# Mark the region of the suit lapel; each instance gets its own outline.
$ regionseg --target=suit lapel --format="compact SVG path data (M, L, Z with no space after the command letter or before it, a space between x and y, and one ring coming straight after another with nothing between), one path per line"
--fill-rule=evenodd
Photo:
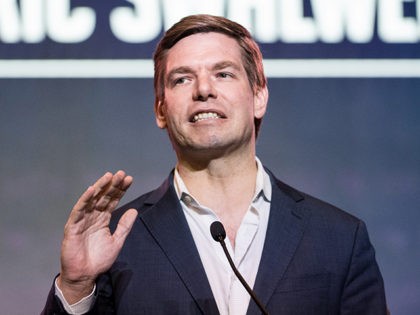
M149 203L152 206L142 214L141 218L146 226L161 248L165 253L199 307L203 313L210 314L218 314L218 310L206 275L187 222L172 183L173 177L171 176L167 181L146 200L145 204Z
M303 235L305 225L310 215L307 210L298 206L298 202L304 198L299 193L286 185L278 181L271 175L272 187L273 187L270 214L265 243L254 288L254 291L264 305L267 305L278 283L283 276ZM252 300L250 302L247 314L259 314L260 312L256 304Z

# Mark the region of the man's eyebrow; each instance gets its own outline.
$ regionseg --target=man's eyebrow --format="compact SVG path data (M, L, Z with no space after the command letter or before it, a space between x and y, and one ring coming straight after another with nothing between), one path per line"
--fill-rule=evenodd
M216 63L213 67L214 70L219 70L227 68L232 68L236 70L240 70L240 66L238 64L231 61L223 61Z

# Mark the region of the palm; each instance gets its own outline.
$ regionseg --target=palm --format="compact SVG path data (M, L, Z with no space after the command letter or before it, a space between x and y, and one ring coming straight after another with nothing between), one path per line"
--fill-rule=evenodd
M137 212L132 209L126 212L121 219L115 232L112 235L109 226L112 211L116 208L117 204L131 184L133 178L126 176L123 172L119 172L114 175L107 173L92 186L88 188L75 205L66 224L61 255L61 262L62 266L61 277L70 282L87 281L94 281L99 274L108 270L116 258L134 222Z

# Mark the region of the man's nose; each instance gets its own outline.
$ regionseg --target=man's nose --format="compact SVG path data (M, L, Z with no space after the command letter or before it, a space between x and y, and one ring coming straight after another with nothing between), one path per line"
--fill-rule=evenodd
M212 78L206 75L202 75L197 77L195 84L195 89L193 97L195 101L206 101L210 98L217 98L217 93L214 84L214 82L212 82Z

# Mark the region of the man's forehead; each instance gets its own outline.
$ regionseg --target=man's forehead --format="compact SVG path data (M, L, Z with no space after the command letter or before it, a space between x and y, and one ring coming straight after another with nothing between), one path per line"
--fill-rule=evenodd
M210 40L208 39L211 38L211 40L224 39L230 40L236 42L236 39L230 35L227 34L222 32L214 31L201 31L203 32L198 32L189 34L185 36L181 36L176 42L176 43L172 45L171 49L177 45L178 43L191 39L201 39L204 41Z
M192 67L195 65L200 65L207 64L211 67L216 66L223 66L233 65L242 66L241 48L235 39L222 33L212 32L207 33L199 33L190 35L177 42L173 47L169 49L166 55L166 70L169 71L174 68L181 67Z
M224 48L225 51L239 50L240 47L236 39L222 33L214 32L206 32L204 33L198 33L189 35L181 39L169 49L167 55L171 55L178 52L182 53L191 52L202 52L213 48L216 50L212 53L217 52L217 49Z

